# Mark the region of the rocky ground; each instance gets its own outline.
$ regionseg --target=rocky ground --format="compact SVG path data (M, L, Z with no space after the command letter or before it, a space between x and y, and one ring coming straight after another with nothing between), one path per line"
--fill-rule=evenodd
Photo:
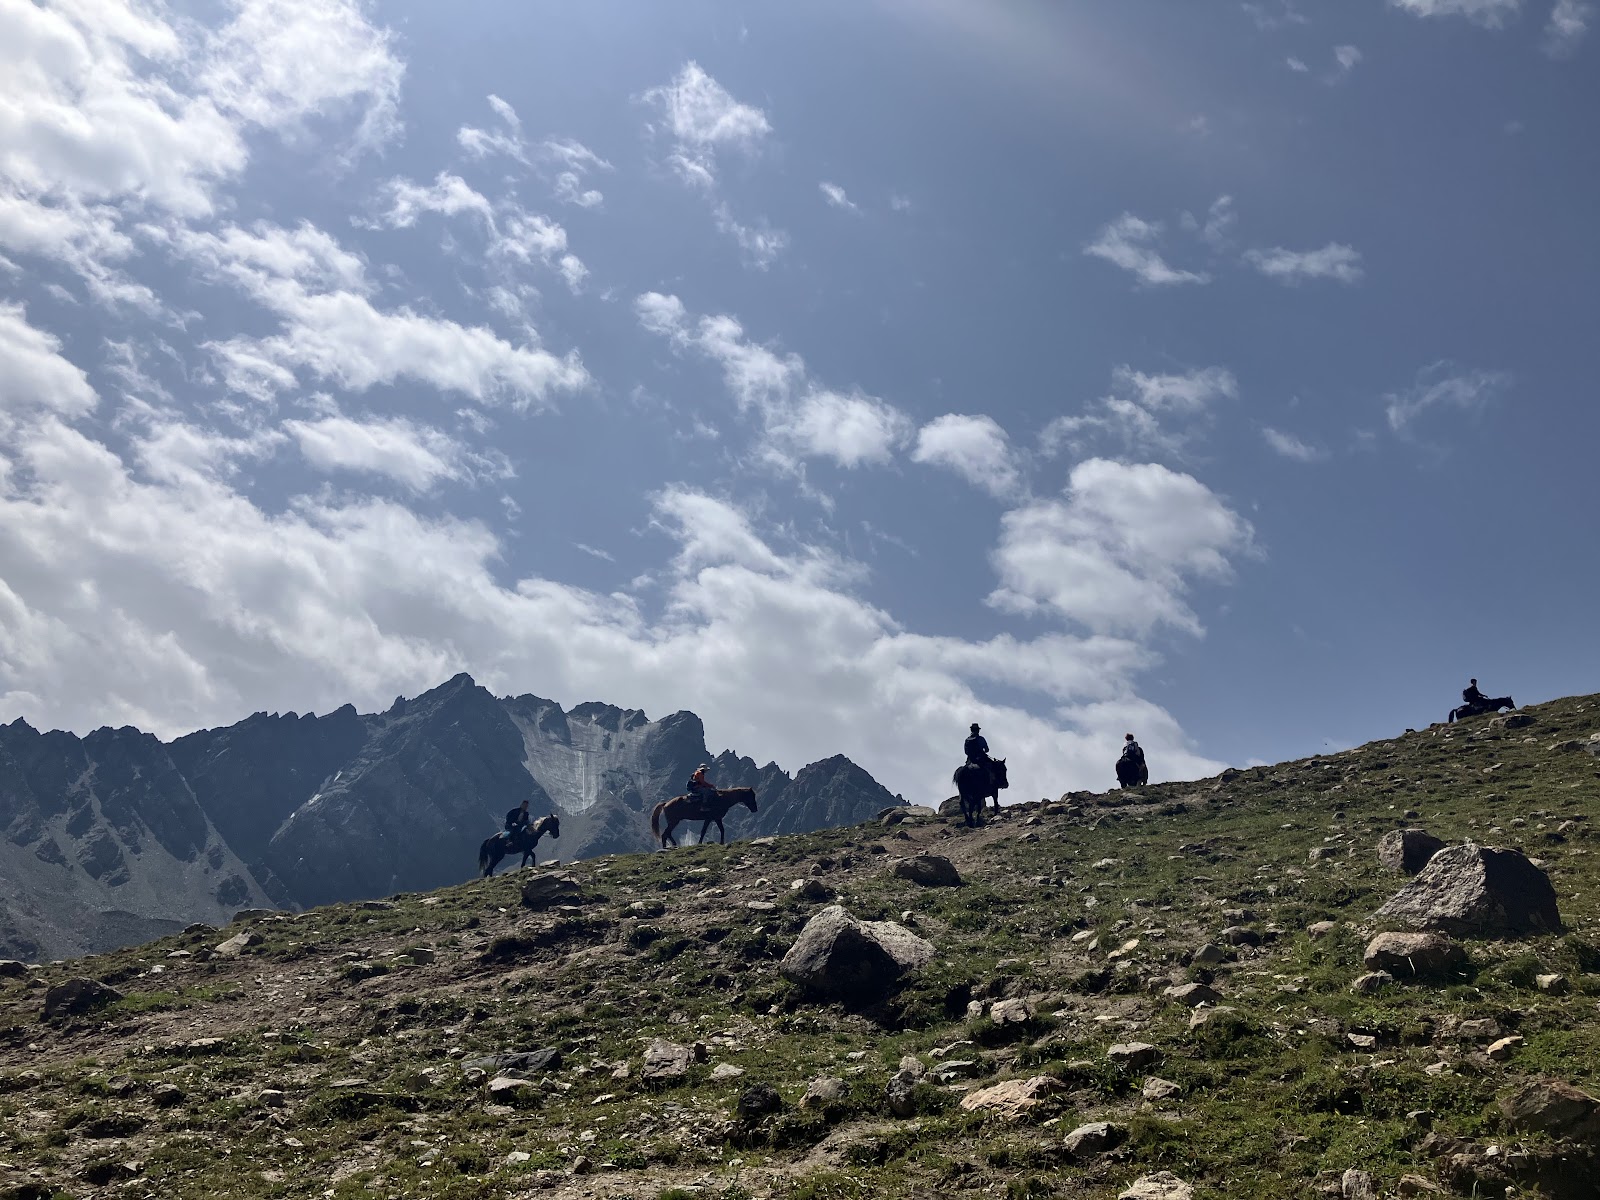
M1015 806L979 830L914 809L854 828L598 860L294 915L246 914L222 931L202 926L145 946L67 963L0 965L0 1200L60 1197L588 1198L778 1200L897 1196L1214 1198L1457 1194L1568 1197L1600 1195L1600 890L1595 828L1600 790L1600 697L1584 697L1211 780ZM1448 845L1517 848L1533 865L1450 848L1428 859L1433 842L1383 836L1414 827ZM1377 933L1431 924L1446 932L1381 940ZM1561 930L1540 929L1557 902Z

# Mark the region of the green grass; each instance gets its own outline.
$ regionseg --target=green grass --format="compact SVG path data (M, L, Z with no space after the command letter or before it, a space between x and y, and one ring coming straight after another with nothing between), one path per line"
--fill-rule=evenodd
M1534 709L1536 741L1477 722L1216 779L1069 801L1024 824L1034 805L977 834L947 823L823 831L761 845L699 846L573 865L592 901L575 912L522 910L516 874L392 900L392 909L336 906L253 926L264 940L237 959L168 959L222 941L222 932L181 935L49 971L115 980L125 999L45 1035L38 990L0 980L0 1159L78 1196L82 1172L120 1158L144 1164L130 1195L446 1200L534 1193L537 1172L569 1173L580 1160L658 1200L963 1195L1112 1196L1137 1174L1167 1168L1193 1183L1203 1200L1313 1195L1319 1180L1359 1163L1390 1190L1402 1172L1436 1175L1408 1113L1427 1108L1445 1136L1504 1141L1494 1101L1524 1077L1546 1073L1600 1091L1600 839L1589 829L1600 766L1589 754L1549 753L1548 744L1600 730L1597 698L1575 698ZM1450 986L1404 983L1367 997L1348 990L1362 971L1360 925L1404 881L1380 869L1372 851L1382 832L1412 823L1445 837L1519 846L1545 859L1569 928L1563 935L1473 945L1470 969ZM898 920L908 910L938 957L884 1001L854 1010L815 1003L778 975L777 964L816 906L789 891L813 870L857 917ZM462 1064L478 1057L551 1046L564 1058L533 1093L496 1106ZM1065 1089L1030 1119L1008 1124L958 1107L965 1090L1036 1073L1057 1077ZM1526 1040L1508 1065L1468 1070L1450 1023L1488 1017ZM1179 1098L1144 1108L1143 1073L1120 1072L1104 1058L1110 1043L1138 1039L1161 1047L1156 1073L1180 1086ZM1105 1161L1068 1162L1059 1145L1067 1129L1094 1118L1123 1122L1129 1140ZM653 1036L706 1048L684 1079L663 1084L640 1078L640 1051ZM966 885L924 890L889 873L889 859L922 849L954 858ZM1190 1031L1188 1010L1160 995L1169 983L1208 978L1236 1011ZM1189 951L1242 923L1265 942L1203 972L1186 963ZM908 1053L927 1068L907 1119L890 1111L884 1088ZM776 1087L784 1108L753 1122L736 1116L739 1093L756 1082ZM846 1080L846 1096L823 1110L797 1107L810 1080L826 1073ZM990 1004L1026 996L1035 1014L1024 1024L996 1025ZM1566 974L1568 995L1538 992L1537 975ZM182 1088L182 1104L157 1104L160 1084ZM431 966L401 958L418 945L436 952ZM1324 844L1341 852L1313 866L1307 851ZM948 1082L937 1073L956 1059L973 1064ZM1371 1053L1351 1046L1351 1031L1378 1039ZM1321 939L1304 932L1321 919L1340 923ZM719 1063L745 1071L726 1083L711 1076ZM281 1107L257 1102L263 1087L284 1093ZM1137 938L1125 964L1107 955ZM1549 837L1569 817L1578 831Z

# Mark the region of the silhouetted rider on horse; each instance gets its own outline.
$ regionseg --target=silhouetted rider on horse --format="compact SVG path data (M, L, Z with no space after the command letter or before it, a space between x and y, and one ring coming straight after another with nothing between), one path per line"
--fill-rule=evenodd
M518 807L506 812L503 831L515 838L523 832L528 827L530 820L529 801L525 800Z
M1476 678L1474 678L1469 681L1469 686L1462 691L1463 704L1449 713L1448 720L1452 722L1462 718L1497 712L1503 708L1515 708L1514 700L1509 696L1495 698L1486 696L1478 687Z
M964 744L966 762L954 772L953 781L957 787L961 802L963 816L969 826L977 824L983 811L985 799L993 799L994 811L999 811L998 791L1009 786L1005 760L991 758L987 741L981 734L979 725L973 722Z
M1116 772L1120 787L1142 786L1148 782L1148 770L1143 750L1135 739L1133 733L1127 733L1123 750L1116 765Z

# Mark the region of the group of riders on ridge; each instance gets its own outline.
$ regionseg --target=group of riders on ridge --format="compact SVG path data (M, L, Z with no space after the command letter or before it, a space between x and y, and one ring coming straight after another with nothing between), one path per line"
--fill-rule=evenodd
M709 778L710 765L702 762L689 778L684 794L658 804L652 814L652 827L664 846L676 844L671 831L682 820L702 820L701 841L714 823L724 841L723 817L736 803L757 811L753 788L718 789ZM968 825L982 812L984 799L991 798L999 810L998 791L1008 787L1004 759L994 759L979 724L974 722L964 743L965 763L953 774ZM480 852L480 865L487 876L505 855L522 851L524 866L533 858L534 846L544 833L559 838L559 822L554 815L531 822L528 800L506 813L503 831L486 840ZM1144 752L1132 733L1127 733L1115 768L1120 788L1145 786L1149 774ZM1449 711L1448 721L1516 707L1511 697L1486 697L1473 678L1462 692L1463 705ZM667 823L665 832L660 828L663 817Z

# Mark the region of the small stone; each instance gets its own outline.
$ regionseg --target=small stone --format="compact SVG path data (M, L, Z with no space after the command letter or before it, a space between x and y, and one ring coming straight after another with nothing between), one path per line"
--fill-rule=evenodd
M1314 923L1306 928L1306 932L1312 939L1319 939L1333 932L1338 926L1338 922L1325 920Z
M1179 1094L1181 1090L1179 1085L1170 1081L1157 1077L1152 1076L1145 1081L1142 1090L1142 1095L1145 1100L1158 1101L1169 1099Z
M1344 1172L1341 1181L1341 1200L1378 1200L1378 1190L1373 1176L1369 1172L1351 1168Z
M519 1094L536 1086L533 1081L513 1076L496 1076L488 1081L488 1090L491 1096L503 1101L508 1098Z
M843 1079L831 1076L823 1076L813 1080L799 1102L799 1107L803 1109L822 1108L842 1104L848 1095L847 1085Z
M801 899L814 902L821 902L831 899L834 894L832 889L820 880L815 878L795 879L790 885L791 891Z
M1445 1189L1421 1176L1413 1173L1408 1173L1400 1178L1397 1184L1397 1193L1403 1197L1412 1197L1422 1195L1443 1195Z
M1207 1024L1214 1019L1221 1017L1236 1014L1236 1009L1228 1005L1205 1006L1194 1010L1191 1016L1188 1027L1191 1030L1197 1029Z
M644 1054L641 1075L644 1079L667 1080L682 1078L687 1074L693 1058L692 1050L688 1047L662 1039L656 1038L651 1041Z
M1377 971L1365 974L1354 980L1351 986L1351 990L1360 994L1374 994L1386 987L1394 985L1396 981L1394 976L1386 971Z
M996 1025L1025 1024L1033 1015L1031 1008L1025 1000L1019 999L997 1000L990 1006L989 1015L991 1021Z
M156 1085L151 1092L151 1100L159 1107L171 1107L180 1103L185 1099L185 1093L180 1087L171 1083L162 1083Z
M1433 977L1455 973L1466 961L1465 950L1440 933L1381 933L1369 941L1364 954L1364 963L1374 971L1386 971L1397 977Z
M247 948L262 944L264 940L260 935L252 931L245 931L218 944L211 949L214 955L225 958L238 956L241 952Z
M919 854L914 857L898 862L892 871L895 876L928 887L958 886L963 882L957 868L947 858L929 854Z
M1222 999L1222 995L1210 987L1200 983L1188 983L1190 984L1168 986L1162 994L1191 1008L1195 1008L1203 1004L1216 1006Z
M1161 1171L1135 1179L1129 1188L1118 1194L1117 1200L1193 1200L1194 1194L1193 1188L1169 1171Z
M736 1105L738 1116L747 1121L752 1121L779 1111L784 1107L781 1096L775 1088L766 1083L755 1083L746 1088L741 1094Z
M1539 991L1554 996L1566 995L1571 989L1570 981L1562 974L1543 974L1536 976L1535 982Z
M1347 1033L1347 1040L1352 1047L1362 1050L1373 1050L1377 1044L1377 1036L1357 1033Z
M1065 1137L1064 1146L1067 1153L1075 1159L1082 1159L1096 1156L1114 1148L1126 1140L1127 1132L1125 1127L1109 1122L1100 1121L1079 1126Z
M277 1108L283 1107L286 1101L285 1093L281 1090L275 1089L265 1089L257 1094L257 1101L262 1107Z
M1256 947L1261 945L1262 937L1257 931L1238 925L1223 929L1219 935L1219 940L1230 945Z
M532 1156L529 1152L517 1150L513 1150L506 1155L504 1162L508 1165L514 1166L523 1164L529 1162Z
M1007 1120L1014 1120L1030 1114L1049 1096L1063 1089L1062 1083L1051 1076L1040 1075L1024 1080L1010 1080L971 1092L962 1098L960 1106L964 1111L987 1111Z
M1191 957L1191 964L1206 967L1218 965L1226 961L1229 953L1221 947L1213 943L1206 943L1199 947Z
M737 1065L724 1063L716 1066L711 1073L711 1080L716 1081L725 1081L738 1078L745 1074L745 1070Z
M1486 1050L1487 1057L1496 1062L1504 1062L1513 1057L1514 1052L1524 1044L1524 1039L1519 1036L1507 1036L1492 1043Z
M1151 1065L1160 1060L1161 1053L1157 1047L1148 1043L1134 1042L1111 1045L1107 1052L1107 1059L1118 1067L1129 1070L1138 1070Z

